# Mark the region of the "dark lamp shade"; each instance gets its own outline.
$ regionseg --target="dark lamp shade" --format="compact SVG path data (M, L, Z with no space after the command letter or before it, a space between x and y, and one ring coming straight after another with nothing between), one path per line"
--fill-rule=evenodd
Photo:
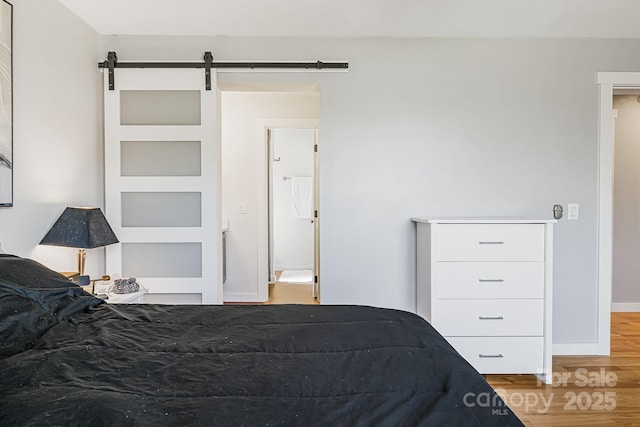
M103 214L99 208L87 208L67 207L39 244L89 249L105 246L119 242Z

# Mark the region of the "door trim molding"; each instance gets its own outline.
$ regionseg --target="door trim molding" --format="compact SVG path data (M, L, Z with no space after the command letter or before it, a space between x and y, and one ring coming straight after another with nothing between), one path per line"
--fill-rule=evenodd
M258 146L258 163L257 167L258 175L258 203L257 207L258 217L258 285L258 295L268 298L269 268L269 202L268 198L269 190L269 172L268 165L270 154L268 150L268 129L319 129L319 119L263 119L255 122L256 132L256 139Z
M598 296L597 319L597 337L596 342L590 349L589 354L610 355L610 343L611 325L610 318L612 306L612 236L613 214L613 163L614 147L613 108L613 88L640 87L640 72L598 72L596 81L599 90L598 109L598 176L597 207L598 211L597 232L598 253L597 258L597 275Z

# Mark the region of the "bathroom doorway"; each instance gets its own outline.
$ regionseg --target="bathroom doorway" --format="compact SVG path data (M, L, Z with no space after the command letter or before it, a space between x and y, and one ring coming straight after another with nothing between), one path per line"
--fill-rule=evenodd
M263 303L269 300L271 277L270 247L271 243L269 235L271 226L270 199L272 180L268 135L272 129L319 129L319 93L317 85L274 85L225 83L220 85L221 157L221 190L222 202L220 206L223 228L226 232L226 279L223 290L225 303Z
M319 284L317 280L318 250L317 169L317 128L268 128L269 167L270 182L269 189L269 251L270 281L281 289L285 288L292 294L308 295L314 298L319 298Z

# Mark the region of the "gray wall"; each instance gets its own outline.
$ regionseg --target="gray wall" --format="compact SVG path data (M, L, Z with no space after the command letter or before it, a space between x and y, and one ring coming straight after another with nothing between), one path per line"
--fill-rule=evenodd
M556 227L555 242L554 343L595 342L597 317L596 250L597 146L597 93L594 74L599 71L631 71L640 69L640 42L625 40L436 39L412 40L289 39L206 37L109 37L104 39L105 50L117 50L119 59L198 59L209 49L217 59L273 60L349 60L351 67L347 74L226 74L220 81L303 81L320 83L320 148L321 268L323 303L357 303L411 310L415 309L415 238L410 216L518 215L549 219L553 204L580 203L580 221L560 221Z
M637 99L637 95L615 95L613 107L617 110L617 118L615 122L614 189L613 246L613 275L612 300L614 304L640 304L640 288L637 281L640 276L640 125L640 104Z

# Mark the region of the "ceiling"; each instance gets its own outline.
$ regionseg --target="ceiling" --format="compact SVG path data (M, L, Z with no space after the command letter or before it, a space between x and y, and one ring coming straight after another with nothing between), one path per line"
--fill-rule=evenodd
M640 1L634 0L58 0L101 34L168 35L282 36L287 37L501 37L640 38Z

